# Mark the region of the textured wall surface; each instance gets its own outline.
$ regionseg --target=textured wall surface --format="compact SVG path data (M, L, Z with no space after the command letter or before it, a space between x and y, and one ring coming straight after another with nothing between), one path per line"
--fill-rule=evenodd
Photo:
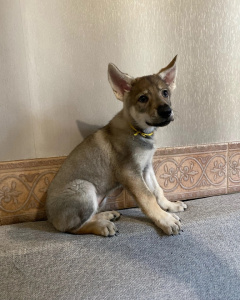
M240 87L240 1L236 0L170 0L73 0L19 0L0 1L0 119L0 161L9 160L67 155L72 148L82 140L82 135L96 126L103 126L121 107L121 103L115 99L107 80L107 64L112 61L123 71L135 76L140 76L156 72L169 63L175 55L179 54L177 87L172 100L176 117L175 121L168 127L158 130L158 147L177 146L236 141L240 141Z

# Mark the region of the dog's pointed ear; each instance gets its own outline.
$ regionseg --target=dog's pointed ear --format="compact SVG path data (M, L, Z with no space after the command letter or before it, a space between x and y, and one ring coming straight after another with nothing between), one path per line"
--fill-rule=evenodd
M117 99L123 101L123 98L125 93L130 91L132 86L133 85L131 85L134 79L135 78L131 77L127 74L121 72L114 64L110 63L108 66L108 79L110 84Z
M177 68L176 64L177 56L177 54L173 59L169 64L169 65L164 68L161 69L158 74L163 81L168 85L171 90L175 89L176 85Z

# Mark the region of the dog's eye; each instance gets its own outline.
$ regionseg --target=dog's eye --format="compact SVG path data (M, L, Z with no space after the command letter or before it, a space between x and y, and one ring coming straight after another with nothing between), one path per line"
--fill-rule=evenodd
M168 90L164 89L164 91L163 89L161 93L164 98L167 98L169 95Z
M148 98L146 95L143 95L139 97L138 101L141 103L147 103L149 99Z

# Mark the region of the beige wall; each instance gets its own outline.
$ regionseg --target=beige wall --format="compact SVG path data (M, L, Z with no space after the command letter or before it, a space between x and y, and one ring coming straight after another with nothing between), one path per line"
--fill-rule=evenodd
M158 130L158 147L190 145L223 142L240 140L240 1L226 0L84 0L8 0L0 1L0 160L14 160L18 159L67 155L72 148L82 140L79 128L83 131L87 128L85 124L102 126L121 108L121 103L115 100L107 80L107 64L112 61L122 70L134 76L146 75L157 71L171 60L175 54L179 55L177 88L173 98L176 120L168 127Z

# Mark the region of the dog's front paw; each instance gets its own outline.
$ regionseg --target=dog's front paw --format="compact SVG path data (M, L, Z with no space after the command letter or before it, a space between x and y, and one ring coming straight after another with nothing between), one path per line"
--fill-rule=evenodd
M187 207L187 205L183 202L179 201L173 202L168 201L167 208L166 206L166 211L173 212L180 212L184 211Z
M155 220L155 224L160 228L168 235L173 235L179 234L179 233L181 229L181 225L179 217L174 214L171 214L164 212L161 216L156 222Z

